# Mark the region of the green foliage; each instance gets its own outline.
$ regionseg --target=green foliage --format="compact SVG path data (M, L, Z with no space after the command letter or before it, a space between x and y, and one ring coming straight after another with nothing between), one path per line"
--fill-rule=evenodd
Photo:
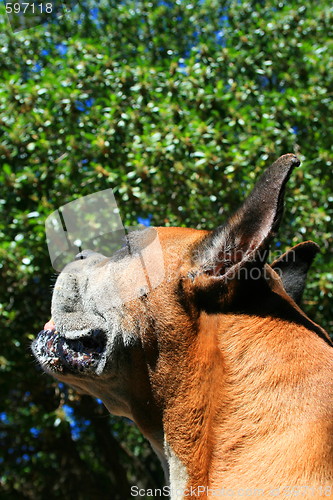
M311 272L304 307L315 320L332 331L331 305L333 296L332 237L333 197L332 175L333 7L328 0L315 3L308 0L242 2L217 0L164 2L155 0L118 2L110 0L99 3L96 17L85 3L52 24L13 34L3 16L0 38L1 56L0 122L2 137L0 148L1 173L0 247L2 346L0 365L2 376L1 451L3 455L2 489L4 498L106 498L127 499L129 484L161 485L162 474L146 443L135 428L124 421L108 417L99 403L71 392L37 371L28 345L49 316L52 272L45 243L44 220L54 209L74 199L112 186L125 222L130 225L151 213L153 225L176 225L211 228L221 223L246 195L265 166L282 154L297 151L303 164L294 174L287 189L287 208L276 251L310 238L319 243L322 250ZM71 405L81 433L76 439L63 405Z

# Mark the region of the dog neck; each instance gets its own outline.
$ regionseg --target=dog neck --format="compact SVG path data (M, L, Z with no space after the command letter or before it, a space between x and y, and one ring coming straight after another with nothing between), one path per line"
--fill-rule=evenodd
M203 313L199 319L197 333L191 344L184 343L171 353L174 359L170 360L170 350L164 354L162 342L159 360L152 378L153 390L163 408L164 455L168 462L171 487L175 492L189 488L198 492L202 486L217 489L224 487L248 487L269 489L305 480L309 460L330 461L330 455L324 451L329 432L333 432L333 417L331 427L327 429L327 412L331 412L333 387L331 382L323 389L321 381L324 377L328 382L333 368L329 346L302 326L296 325L293 329L283 320L242 315L208 315ZM266 466L262 476L258 473L262 456L273 464L268 475ZM309 435L316 425L316 440L312 437L312 450L308 449ZM298 436L299 448L289 452L296 435ZM318 350L318 363L313 363L313 353ZM295 475L295 462L299 470ZM302 362L298 359L301 351ZM161 451L161 439L158 445Z

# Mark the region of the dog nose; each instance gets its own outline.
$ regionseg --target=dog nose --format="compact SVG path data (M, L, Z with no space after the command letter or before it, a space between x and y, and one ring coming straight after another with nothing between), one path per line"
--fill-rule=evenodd
M55 325L53 320L52 318L45 324L43 329L45 330L54 331L55 329Z
M81 260L85 259L91 255L97 253L92 250L87 249L80 252L75 256L75 260Z

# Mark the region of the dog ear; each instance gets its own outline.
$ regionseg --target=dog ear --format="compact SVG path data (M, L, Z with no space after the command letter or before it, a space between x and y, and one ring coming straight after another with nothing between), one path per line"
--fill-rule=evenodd
M195 250L194 257L196 270L194 274L219 279L227 279L241 267L248 265L263 266L267 258L270 242L279 227L283 210L283 197L286 184L294 167L300 164L298 158L292 154L288 154L281 157L265 171L244 203L228 221L208 235Z
M271 266L279 275L286 291L293 299L298 305L301 300L305 286L308 271L315 257L319 250L319 246L315 243L311 241L306 241L295 246L289 250L273 262Z
M208 310L228 306L239 297L246 295L250 297L262 293L267 288L259 285L267 282L262 278L264 266L268 255L270 242L278 230L283 211L283 199L286 184L294 167L300 164L298 158L292 154L288 154L281 157L268 168L259 179L251 193L234 215L229 218L225 224L208 234L193 251L192 260L194 265L188 275L188 292L194 295L196 301L204 308Z

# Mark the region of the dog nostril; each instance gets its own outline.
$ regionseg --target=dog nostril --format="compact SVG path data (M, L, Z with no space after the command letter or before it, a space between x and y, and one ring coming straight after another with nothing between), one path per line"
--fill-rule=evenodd
M88 249L80 252L75 256L75 260L82 260L86 258L95 253L97 253L93 251Z

